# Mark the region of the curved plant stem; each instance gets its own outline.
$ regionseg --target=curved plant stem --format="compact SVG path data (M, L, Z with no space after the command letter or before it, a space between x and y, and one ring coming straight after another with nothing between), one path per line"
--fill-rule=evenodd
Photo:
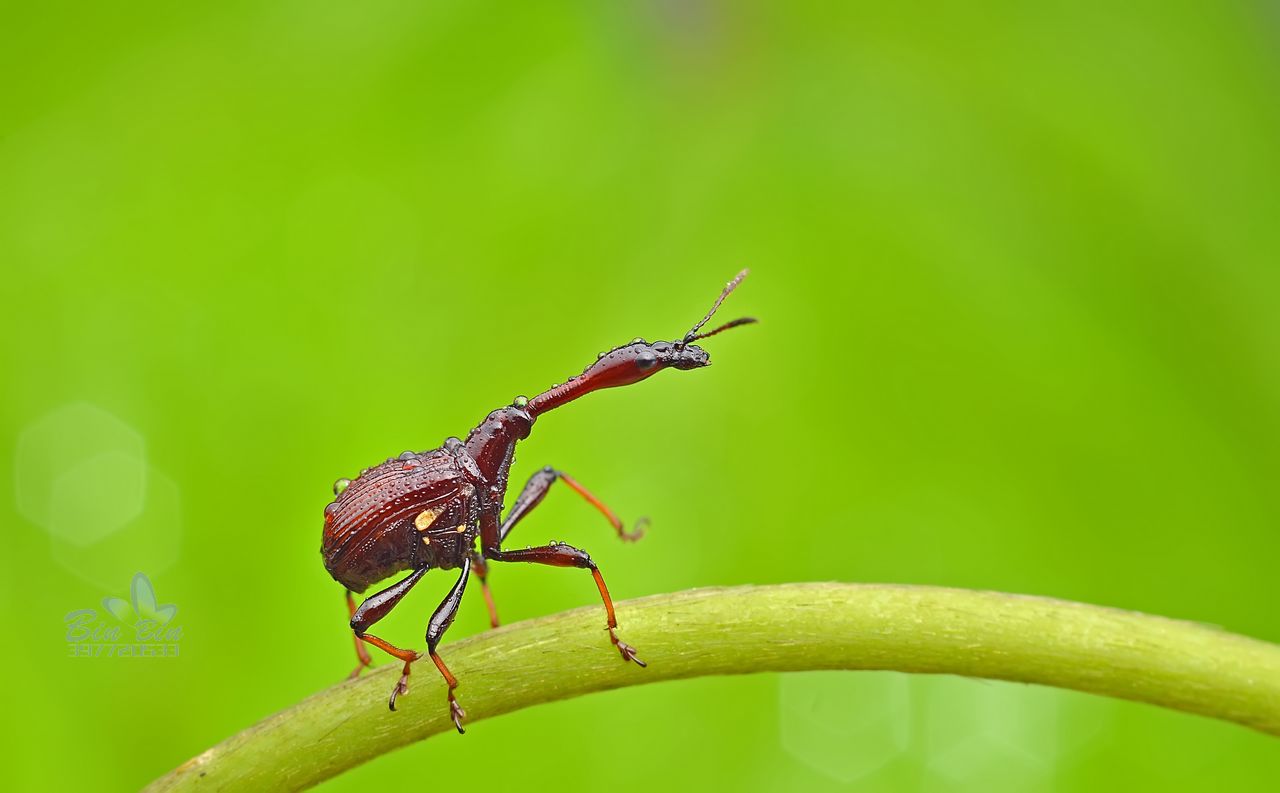
M772 586L694 590L618 603L622 637L638 647L649 668L623 663L604 632L601 608L586 608L508 626L445 646L444 656L462 684L458 693L473 728L486 718L544 702L623 686L704 675L823 669L857 669L952 674L1050 685L1145 702L1226 720L1280 736L1280 647L1195 623L1037 597L926 587L840 584L791 584ZM385 704L400 665L387 664L359 679L335 685L207 750L151 785L149 790L303 789L396 748L441 732L451 732L443 683L429 663L419 664L396 713Z

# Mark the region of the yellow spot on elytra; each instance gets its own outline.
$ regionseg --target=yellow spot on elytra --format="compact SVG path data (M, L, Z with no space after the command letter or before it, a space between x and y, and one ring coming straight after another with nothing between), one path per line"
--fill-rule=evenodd
M467 527L465 523L459 525L455 530L456 533L464 533Z
M419 513L415 518L414 525L419 532L424 532L433 524L440 514L440 510L430 509L426 509Z
M425 546L430 544L430 538L427 536L422 536L421 539Z

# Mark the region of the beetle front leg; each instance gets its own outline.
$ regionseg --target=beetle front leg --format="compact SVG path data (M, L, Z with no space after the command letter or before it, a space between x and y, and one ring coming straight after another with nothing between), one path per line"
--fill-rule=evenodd
M442 637L454 620L467 583L472 562L468 556L463 561L460 575L456 583L432 615L426 633L426 639L430 656L444 678L448 688L447 698L453 723L460 734L465 733L462 722L465 717L465 712L458 703L454 691L459 683L435 650Z
M645 668L646 663L637 657L635 648L621 641L616 633L617 623L613 602L598 567L586 552L563 543L554 543L550 545L509 551L498 548L487 548L484 555L493 561L534 563L560 567L573 567L590 570L592 574L607 612L607 628L611 641L624 660L633 662Z
M411 665L419 656L416 651L399 648L376 636L366 633L367 629L384 617L390 612L421 578L429 569L424 567L415 571L404 579L369 597L353 613L349 623L357 640L374 645L403 662L402 676L390 695L389 708L394 711L397 696L406 692ZM366 651L363 661L368 656ZM360 666L353 675L358 673Z
M550 487L557 479L562 481L601 513L610 523L620 538L625 541L635 541L641 538L648 521L645 517L638 520L631 531L626 530L622 521L612 510L578 482L563 472L547 466L532 474L501 524L499 531L499 542L505 539L518 522L542 501Z

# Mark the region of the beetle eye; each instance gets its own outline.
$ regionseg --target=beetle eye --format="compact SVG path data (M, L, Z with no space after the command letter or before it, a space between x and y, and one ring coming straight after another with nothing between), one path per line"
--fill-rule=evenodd
M645 371L652 368L657 362L657 357L651 352L646 351L640 354L636 360L637 365L640 370Z

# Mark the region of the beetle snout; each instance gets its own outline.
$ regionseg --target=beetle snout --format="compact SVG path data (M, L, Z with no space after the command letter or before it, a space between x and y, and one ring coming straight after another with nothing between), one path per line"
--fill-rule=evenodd
M668 365L677 369L686 370L704 367L710 364L709 355L706 351L699 347L690 345L682 348L675 348L671 351Z

